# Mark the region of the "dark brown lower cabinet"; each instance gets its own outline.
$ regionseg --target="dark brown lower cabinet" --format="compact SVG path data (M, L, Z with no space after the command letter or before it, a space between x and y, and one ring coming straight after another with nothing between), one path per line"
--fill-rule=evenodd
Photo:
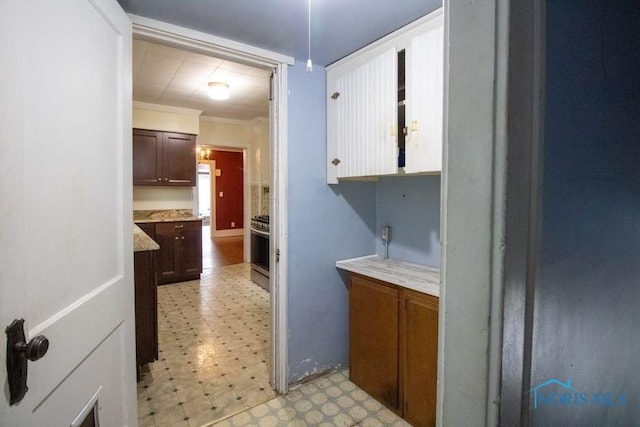
M134 252L134 275L135 297L135 317L136 339L136 363L139 371L140 366L158 359L157 297L157 286L155 270L155 251Z
M160 246L157 256L156 264L159 284L164 284L199 279L202 271L202 221L183 221L155 223L155 240Z
M438 298L356 274L351 274L349 291L349 373L351 381L393 411L404 418L415 427L435 425L437 368L438 314Z

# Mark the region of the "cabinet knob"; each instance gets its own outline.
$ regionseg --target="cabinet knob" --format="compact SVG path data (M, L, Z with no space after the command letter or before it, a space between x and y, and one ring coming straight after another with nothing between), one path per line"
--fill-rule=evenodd
M167 180L168 182L168 178L164 178L165 183Z
M176 235L175 240L179 240L179 237L177 236Z
M181 240L185 240L185 237L183 236L182 235Z
M335 166L337 166L341 161L339 159L335 158L330 162Z
M157 181L160 182L162 181L162 178L157 178Z
M340 96L340 93L338 92L334 92L331 96L332 99L335 100Z

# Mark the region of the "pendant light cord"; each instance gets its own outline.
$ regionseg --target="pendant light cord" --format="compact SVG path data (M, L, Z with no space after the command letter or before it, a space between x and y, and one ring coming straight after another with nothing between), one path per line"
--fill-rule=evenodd
M306 71L309 73L312 72L311 49L311 40L310 42L311 34L311 0L308 0L308 58L306 67Z

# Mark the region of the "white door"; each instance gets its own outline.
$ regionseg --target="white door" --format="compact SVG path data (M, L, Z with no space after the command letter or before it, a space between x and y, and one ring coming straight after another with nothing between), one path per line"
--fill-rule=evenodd
M42 333L51 341L46 356L28 365L28 392L20 403L9 405L4 332L0 341L0 379L5 393L0 397L0 426L71 426L85 408L96 407L103 427L136 425L135 381L134 302L132 263L131 156L131 23L115 0L18 1L0 0L0 209L2 221L0 231L0 319L3 330L15 318L24 318L27 340Z

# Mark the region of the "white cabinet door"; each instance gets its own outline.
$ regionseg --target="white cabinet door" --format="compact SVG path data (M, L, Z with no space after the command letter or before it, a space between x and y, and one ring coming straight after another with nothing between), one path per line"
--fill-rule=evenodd
M397 116L397 53L395 47L386 50L372 58L363 62L361 58L355 58L352 62L344 64L342 68L328 75L328 183L337 183L337 178L362 177L393 174L397 173L397 145L396 138Z
M406 162L405 173L440 172L442 168L443 110L443 58L444 52L443 29L443 15L439 14L425 25L425 32L412 38L407 51L407 96L406 125L408 129L408 134L406 142Z
M3 331L14 319L25 318L26 340L42 333L51 344L44 358L28 364L28 391L22 401L9 405L6 365L6 334L0 338L0 381L5 391L0 399L0 426L72 426L93 409L99 414L101 426L137 426L136 409L132 231L131 64L131 22L115 0L16 1L0 0L0 64L3 76L0 82L0 127L4 135L0 147L0 189L3 226L0 235L0 317Z

